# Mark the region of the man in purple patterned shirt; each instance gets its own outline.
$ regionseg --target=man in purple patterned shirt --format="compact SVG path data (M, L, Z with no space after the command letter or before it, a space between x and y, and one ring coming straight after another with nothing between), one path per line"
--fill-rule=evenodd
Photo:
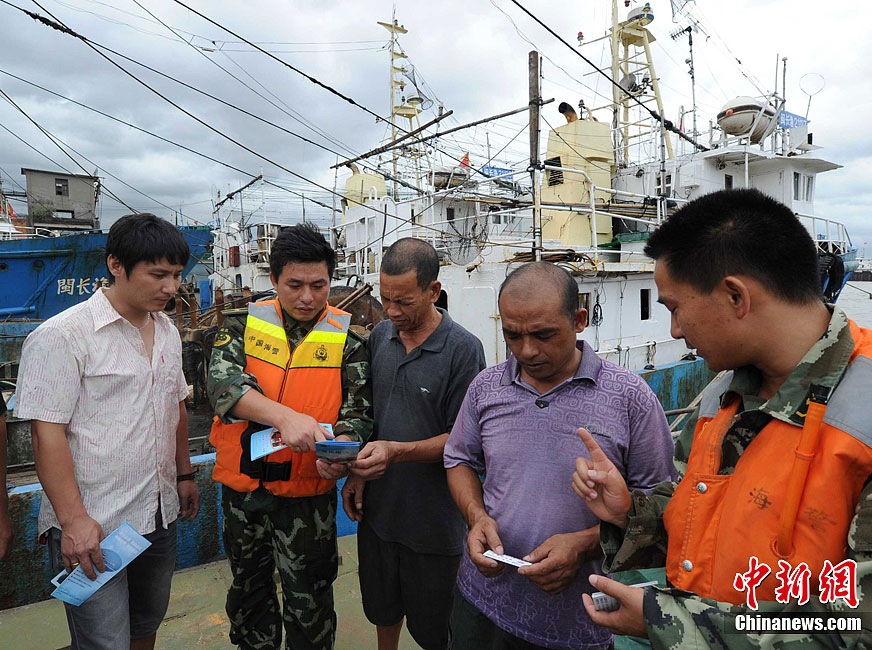
M586 310L578 308L577 284L566 271L552 264L539 262L522 266L507 277L500 290L499 304L504 336L513 357L480 373L470 386L444 451L450 491L469 526L450 623L453 650L546 648L598 650L610 647L611 633L591 622L582 605L581 593L593 591L586 577L600 572L599 521L575 495L570 484L576 457L590 455L578 435L579 426L588 429L630 485L643 490L675 477L672 440L662 409L647 384L636 374L598 357L588 344L577 339L587 320ZM483 556L487 550L522 558L533 563L517 570Z

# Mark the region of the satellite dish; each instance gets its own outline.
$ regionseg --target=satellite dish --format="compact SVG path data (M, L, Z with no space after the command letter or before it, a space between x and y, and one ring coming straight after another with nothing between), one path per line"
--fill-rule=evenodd
M807 73L800 78L800 88L808 97L808 102L805 117L808 118L812 97L822 91L825 86L825 78L821 75L817 73Z
M630 73L626 75L622 78L618 84L625 93L629 95L637 91L639 87L635 74Z
M406 103L413 106L424 103L424 97L418 96L411 96L407 98Z
M487 215L472 213L463 216L459 215L455 218L449 220L443 230L442 242L449 258L454 263L460 265L468 264L478 257L482 250L483 244L487 237L487 228L488 220Z
M799 82L801 90L806 94L812 97L822 91L825 86L825 78L821 75L817 73L807 73L801 77Z

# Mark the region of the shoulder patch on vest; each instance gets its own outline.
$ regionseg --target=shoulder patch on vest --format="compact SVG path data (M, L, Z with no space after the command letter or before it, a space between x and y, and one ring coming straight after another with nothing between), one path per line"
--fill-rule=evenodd
M864 356L858 356L847 368L843 377L830 398L823 421L844 431L866 445L872 448L872 402L869 397L872 392L872 359Z
M704 390L700 405L699 418L713 418L720 409L722 397L729 387L733 377L733 371L728 371L721 377L716 379L708 386Z

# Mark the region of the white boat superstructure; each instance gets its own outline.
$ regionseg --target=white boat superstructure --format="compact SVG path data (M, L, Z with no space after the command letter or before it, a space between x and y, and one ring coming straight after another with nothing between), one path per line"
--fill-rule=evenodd
M603 356L635 371L677 362L688 354L683 342L671 339L669 312L657 302L652 261L641 252L649 235L674 209L701 195L724 188L756 188L792 207L817 242L821 253L851 268L856 252L842 223L815 214L814 201L817 174L841 167L817 155L820 147L811 144L806 118L784 112L784 101L775 94L757 98L741 96L727 103L705 130L693 130L680 133L667 122L649 45L655 39L646 27L654 19L649 6L632 9L625 21L618 21L618 3L612 2L611 75L616 81L611 104L592 109L580 102L578 114L567 102L557 107L567 123L548 129L544 154L531 143L531 166L512 169L470 165L469 155L422 174L420 163L434 152L424 141L402 137L396 123L407 119L407 133L420 128L417 118L422 105L404 89L402 58L396 39L407 31L396 23L380 23L391 32L391 140L373 153L391 152L392 174L360 168L348 160L351 175L345 179L341 219L331 230L340 251L339 277L344 283L372 283L377 297L378 272L385 249L402 236L430 240L441 256L442 306L483 342L489 364L503 361L507 352L498 313L497 292L508 272L527 261L540 258L560 264L576 277L581 305L588 310L588 326L581 335ZM236 287L249 286L254 292L268 287L268 266L265 260L273 224L257 224L257 233L228 224L216 236L216 260L221 260L221 246L238 247L237 266L227 269ZM537 91L530 104L546 110ZM404 157L409 169L402 183ZM218 287L229 279L215 277Z

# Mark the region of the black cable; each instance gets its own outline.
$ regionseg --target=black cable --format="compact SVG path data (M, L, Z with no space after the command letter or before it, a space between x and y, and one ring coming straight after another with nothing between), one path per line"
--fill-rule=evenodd
M313 83L373 116L380 121L389 121L368 108L358 103L353 99L279 58L250 41L239 35L189 6L180 0L173 0L178 4L220 29L227 32L288 68L301 75Z
M32 18L57 30L72 36L80 40L96 53L137 82L177 109L184 113L211 131L250 153L300 179L328 192L338 194L329 189L282 165L259 153L219 130L185 109L125 69L100 51L85 37L78 34L62 23L52 14L35 0L31 0L57 22L52 22L39 15L16 6L6 0L0 1L22 11ZM257 175L248 174L253 178Z
M139 62L122 55L104 46L100 46L116 55L146 68L160 75L195 91L258 120L268 124L304 141L339 156L345 155L338 152L267 120L229 102L225 101L206 92L189 85ZM162 21L137 0L133 0L138 6L184 42L194 49L207 60L254 93L290 117L295 118L279 106L265 97L208 56L198 48L178 35L174 29ZM348 151L354 152L346 147Z
M0 94L4 98L26 118L71 160L80 168L85 175L91 176L87 169L83 166L61 145L61 141L50 133L39 124L0 88ZM138 212L121 199L104 185L103 186L104 192L133 212ZM78 175L66 170L68 174L75 176ZM88 162L94 163L89 160Z
M569 43L541 20L528 10L516 0L511 0L511 2L521 9L525 13L547 31L577 55L595 70L605 77L610 83L636 102L639 106L650 114L652 118L661 123L665 129L676 134L690 143L700 150L708 151L708 148L700 144L685 134L671 122L646 105L637 96L627 93L615 80Z
M177 109L184 113L211 131L256 156L298 178L333 195L344 198L341 194L314 181L276 162L257 152L217 129L191 113L156 90L101 52L85 37L77 33L63 23L36 0L32 0L37 6L48 14L53 20L48 19L40 15L17 6L7 0L0 0L0 2L19 10L40 23L80 40L96 53L137 82ZM440 229L422 224L414 224L422 228L445 234ZM460 236L471 241L481 242L478 238ZM378 210L371 206L364 204L368 209L380 214ZM409 223L413 222L396 215L397 219ZM257 175L236 170L253 178ZM483 175L482 170L475 170ZM292 194L298 194L289 190Z
M286 67L301 75L313 83L375 117L377 121L390 122L390 121L333 88L274 55L222 25L189 6L180 0L173 0L178 4L184 7L213 25L232 35ZM462 160L443 150L438 149L447 156L459 162ZM475 171L483 176L488 177L482 170L470 166L471 170ZM405 134L410 132L397 125L393 125L400 131ZM31 0L38 6L37 0Z
M71 176L76 177L81 176L71 171L64 166L54 160L46 154L42 152L12 131L0 122L0 127L35 152ZM41 207L53 207L39 200L28 192L28 198L33 200ZM120 202L118 198L110 194L110 198ZM126 209L131 209L126 204L122 203ZM77 179L84 183L84 179Z
M0 74L3 74L62 99L155 138L237 172L253 178L257 175L215 158L157 134L100 110L63 95L26 79L0 69ZM264 179L265 183L299 197L301 194L295 191ZM333 210L335 209L310 197L306 198L323 207ZM48 158L54 164L62 168L58 163ZM168 208L174 212L173 208ZM25 144L30 145L22 140Z
M107 170L76 150L70 145L57 136L47 130L40 127L44 132L65 146L99 170L101 170L108 176L153 202L167 209L173 213L177 212L175 209L124 181L120 178ZM102 187L106 193L117 200L128 209L135 213L139 211L123 202L119 200L117 196L108 190L104 184ZM26 117L30 118L20 107L16 106ZM0 93L4 92L0 89Z

